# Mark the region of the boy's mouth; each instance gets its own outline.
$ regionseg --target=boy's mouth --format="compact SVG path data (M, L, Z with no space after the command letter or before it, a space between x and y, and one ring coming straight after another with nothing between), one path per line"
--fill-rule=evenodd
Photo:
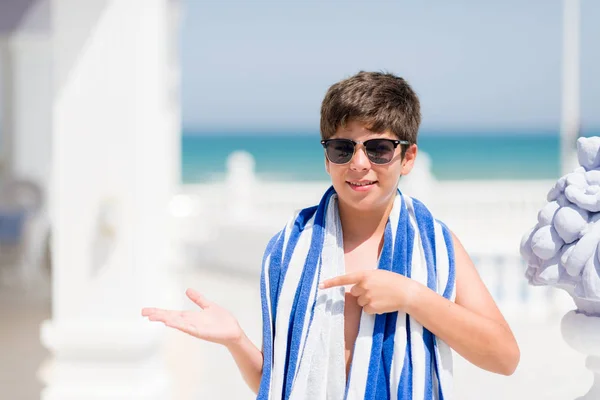
M361 180L359 181L347 181L347 182L351 188L358 191L362 191L370 189L373 186L377 183L377 181Z

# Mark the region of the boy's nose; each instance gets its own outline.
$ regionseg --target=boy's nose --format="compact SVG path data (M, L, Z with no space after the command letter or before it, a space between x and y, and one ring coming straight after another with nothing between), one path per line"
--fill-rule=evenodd
M366 154L366 152L363 146L359 145L356 150L351 160L350 165L351 168L357 170L363 170L367 169L371 167L371 163Z

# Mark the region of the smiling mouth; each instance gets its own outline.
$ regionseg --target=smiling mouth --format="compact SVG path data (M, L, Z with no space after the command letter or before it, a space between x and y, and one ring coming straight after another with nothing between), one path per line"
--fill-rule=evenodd
M352 186L357 187L364 187L373 185L378 182L376 181L366 181L354 182L348 181L347 183Z

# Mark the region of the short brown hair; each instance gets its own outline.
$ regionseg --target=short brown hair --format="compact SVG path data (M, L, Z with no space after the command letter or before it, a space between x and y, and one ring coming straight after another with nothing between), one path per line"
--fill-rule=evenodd
M401 140L406 140L412 143L417 143L417 136L421 120L420 105L418 97L406 81L402 78L389 73L360 71L359 73L332 85L327 92L322 102L320 127L322 139L329 139L336 133L337 129L354 120L366 123L371 131L377 132L390 131Z

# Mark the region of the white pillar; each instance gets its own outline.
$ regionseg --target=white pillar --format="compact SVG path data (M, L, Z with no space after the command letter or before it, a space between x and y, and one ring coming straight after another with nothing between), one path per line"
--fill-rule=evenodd
M52 107L51 76L52 49L49 34L27 34L14 34L10 41L9 48L11 63L11 82L12 92L10 108L12 112L11 123L13 131L12 140L12 172L16 177L30 179L39 185L45 192L49 178L50 162Z
M30 179L39 185L45 191L49 176L50 162L51 116L51 43L49 35L45 34L16 33L1 40L0 45L2 64L2 159L4 172L15 177Z
M14 116L13 109L14 104L13 75L13 59L8 37L0 37L0 49L1 71L2 75L0 79L1 88L2 90L0 94L1 98L0 103L2 105L1 116L2 128L1 126L0 165L0 178L4 175L10 174L12 167L14 128L13 120Z
M42 341L53 353L53 362L44 377L47 385L42 394L43 400L98 399L171 399L169 380L161 354L163 327L145 321L139 314L143 306L173 307L167 301L168 218L167 206L177 184L179 133L176 129L177 109L170 96L172 81L168 74L169 0L53 0L51 4L54 48L54 74L51 207L53 242L52 320L44 323L41 332Z
M563 0L563 32L562 77L562 105L561 128L561 171L562 175L572 172L578 165L576 155L576 141L579 135L580 127L580 0Z

